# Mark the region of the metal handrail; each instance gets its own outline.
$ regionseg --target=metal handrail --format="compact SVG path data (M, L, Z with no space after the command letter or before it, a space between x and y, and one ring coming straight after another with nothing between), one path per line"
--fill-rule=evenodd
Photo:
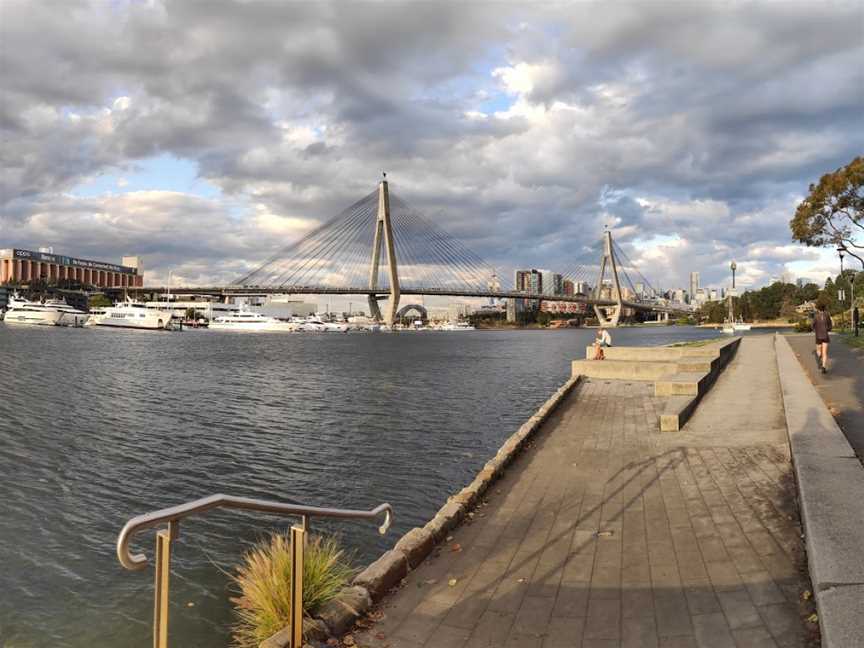
M216 494L211 496L134 517L125 524L117 539L117 555L121 564L128 570L140 570L147 565L148 559L144 554L130 554L129 545L133 537L141 531L167 522L167 528L156 532L156 559L154 597L153 648L168 648L169 585L172 543L179 535L180 519L217 508L228 508L250 510L302 517L302 526L291 526L291 567L290 584L291 600L289 614L291 633L289 644L292 648L299 648L302 644L303 592L303 562L308 519L314 517L373 519L384 513L384 520L378 531L384 535L390 526L393 515L391 506L386 502L369 511L317 507Z
M221 494L216 494L190 502L140 515L132 518L125 524L118 537L117 544L117 555L121 564L128 570L141 570L147 565L148 559L144 554L130 554L129 544L133 536L140 531L165 523L177 523L180 519L216 508L228 508L261 511L285 515L295 515L303 518L304 528L308 517L323 517L349 519L373 519L383 513L385 517L383 524L379 528L379 533L384 535L391 525L393 514L390 504L384 503L368 511L347 509L325 508L238 497Z

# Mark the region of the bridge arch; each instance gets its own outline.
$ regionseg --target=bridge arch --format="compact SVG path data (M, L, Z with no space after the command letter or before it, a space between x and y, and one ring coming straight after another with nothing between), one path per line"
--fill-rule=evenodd
M408 313L413 310L418 312L423 322L428 321L428 311L422 304L409 304L402 307L396 314L396 321L406 318Z

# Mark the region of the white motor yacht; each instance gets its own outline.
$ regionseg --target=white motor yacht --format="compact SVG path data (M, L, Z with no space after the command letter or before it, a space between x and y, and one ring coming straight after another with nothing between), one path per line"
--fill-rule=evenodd
M17 323L41 325L57 325L82 326L88 319L88 314L69 305L63 299L51 299L43 302L35 301L30 301L15 294L9 299L8 309L3 320L9 323Z
M130 328L150 330L156 330L169 328L172 315L170 311L165 310L148 308L143 304L128 300L109 307L104 307L91 309L87 325L121 328Z
M255 312L241 310L234 314L217 317L210 321L208 328L212 330L241 331L266 331L291 332L297 329L295 324L287 322Z
M299 325L298 330L306 332L326 332L328 329L327 325L321 320L314 318L308 318Z
M347 332L350 328L348 324L343 322L324 322L326 332Z
M446 331L471 331L475 330L475 327L466 322L449 322L441 327L441 330Z

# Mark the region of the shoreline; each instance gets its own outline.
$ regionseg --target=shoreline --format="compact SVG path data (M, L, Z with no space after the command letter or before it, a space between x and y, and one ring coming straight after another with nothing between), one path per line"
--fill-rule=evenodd
M757 322L749 323L752 328L787 328L794 329L797 324L783 321L776 322ZM722 329L724 325L721 323L705 323L703 324L694 325L698 328L707 328Z
M350 584L316 613L313 618L304 620L304 633L308 637L324 640L328 637L344 635L375 604L379 602L430 555L447 538L448 534L474 515L473 510L480 502L481 497L528 444L536 432L583 378L578 375L569 378L512 434L507 438L492 458L486 462L473 481L449 498L423 527L415 527L406 532L392 547L356 575ZM287 627L261 643L260 648L281 648L289 635Z

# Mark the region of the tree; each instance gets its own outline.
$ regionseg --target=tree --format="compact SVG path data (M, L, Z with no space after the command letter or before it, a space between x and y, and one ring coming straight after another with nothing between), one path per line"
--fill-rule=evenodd
M113 305L112 300L103 294L99 293L99 294L92 295L89 299L88 306L91 308L109 307Z
M794 239L808 246L823 247L842 245L846 248L848 255L857 259L864 266L864 200L864 158L858 156L847 165L829 174L823 175L817 185L810 184L809 194L797 208L790 225Z

